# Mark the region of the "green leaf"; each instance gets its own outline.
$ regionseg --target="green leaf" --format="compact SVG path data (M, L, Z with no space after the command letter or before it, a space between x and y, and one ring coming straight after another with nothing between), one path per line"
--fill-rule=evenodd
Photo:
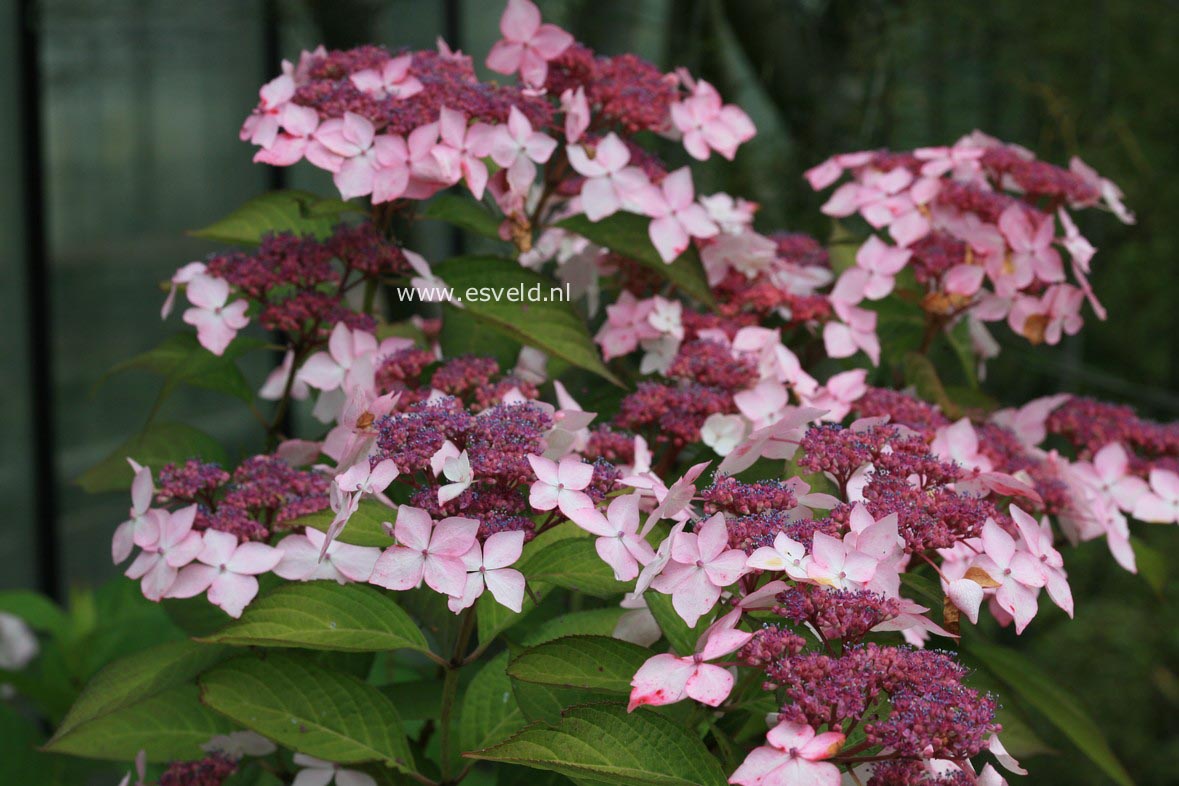
M1117 758L1100 729L1071 694L1060 687L1050 675L1044 672L1022 655L1008 648L975 641L964 647L976 659L998 680L1010 688L1017 697L1040 713L1076 745L1078 749L1114 781L1122 786L1133 786L1133 780Z
M224 659L228 651L223 647L197 645L187 640L164 644L111 663L91 680L59 726L54 736L45 746L48 751L98 758L130 761L140 748L146 748L154 761L201 756L199 745L228 728L228 724L199 704L193 679L197 674Z
M464 751L481 749L507 737L525 726L527 722L513 695L511 681L505 670L510 654L504 650L486 663L475 676L464 692L458 724L459 744Z
M312 235L321 240L330 236L334 227L343 221L346 213L353 212L362 213L359 207L337 200L320 198L310 193L294 190L279 190L255 197L224 218L204 228L190 231L191 236L233 244L250 245L259 243L264 235L271 233L291 232L297 235Z
M63 635L68 631L70 623L67 614L50 599L38 593L27 590L0 591L0 611L19 617L34 630L49 633L55 637Z
M616 628L618 621L624 612L619 606L609 607L567 613L546 621L536 629L522 638L522 643L527 646L533 646L558 638L577 634L601 636L610 636Z
M832 229L828 241L828 255L831 268L837 277L845 271L855 265L855 256L863 242L845 227L844 223L832 218Z
M494 639L501 633L513 626L537 607L532 595L540 596L549 590L549 586L533 581L530 586L532 593L524 596L521 612L517 613L499 603L490 593L486 593L477 601L476 609L479 644L484 644Z
M648 649L632 643L604 636L575 635L560 638L529 648L512 660L507 667L507 674L516 680L551 686L584 689L609 693L630 693L632 677L653 653Z
M498 745L464 755L477 759L518 764L557 772L570 777L586 777L604 783L658 786L724 786L726 778L717 761L698 738L687 729L654 713L640 710L629 715L621 705L591 705L568 709L556 725L533 724Z
M450 287L466 312L476 320L511 338L544 351L573 365L591 371L616 384L621 384L603 363L583 321L573 310L571 304L554 296L565 291L555 281L521 267L517 262L494 257L457 257L434 266L434 273ZM522 303L533 297L546 299ZM457 306L447 305L448 312Z
M933 610L941 609L944 601L944 595L939 584L935 581L921 574L908 571L900 575L902 585L912 594L917 601Z
M1139 573L1155 593L1161 598L1167 582L1168 572L1166 559L1163 553L1147 544L1144 540L1136 536L1131 536L1130 541Z
M396 518L396 510L374 500L366 499L361 501L356 512L352 515L345 527L335 538L341 542L364 547L386 547L392 545L392 538L385 530L384 523L394 523ZM283 529L292 530L302 527L310 527L324 532L328 530L335 514L330 509L287 521L282 524Z
M648 607L666 638L676 652L681 655L688 655L694 653L697 642L708 624L708 617L702 617L695 627L689 627L673 608L671 596L655 592L649 592L644 594Z
M895 294L879 301L860 304L864 307L877 313L877 333L882 349L882 357L889 359L900 359L907 353L919 350L923 341L926 327L926 314L919 306L906 302Z
M565 688L541 684L524 682L513 679L511 683L513 695L527 722L541 722L551 725L559 723L564 711L573 706L598 703L606 700L602 695L585 690L573 688Z
M444 357L449 358L471 355L494 358L504 370L515 366L522 345L519 341L495 330L486 330L481 323L465 309L446 309L438 341Z
M920 399L938 405L946 415L952 419L957 417L958 407L949 397L932 362L926 356L910 351L904 355L903 364L905 382L913 386Z
M604 598L610 598L624 593L628 586L615 579L612 569L601 560L596 551L592 538L568 538L552 544L522 560L518 569L530 580L542 582Z
M425 638L406 612L401 609L390 594L364 584L340 585L333 581L312 581L284 584L253 602L240 618L202 641L242 646L290 647L351 652L371 652L407 649L425 652L429 649Z
M78 477L76 483L87 492L94 493L129 489L134 475L126 460L129 457L156 470L168 463L179 462L198 457L205 461L225 463L226 457L224 450L216 440L203 432L185 424L174 422L153 422L142 431L119 446L106 457Z
M979 386L977 374L977 366L978 360L974 352L973 343L970 336L968 319L962 318L949 330L944 332L946 339L958 360L968 387L977 390Z
M502 241L499 232L500 221L481 203L472 198L452 193L445 193L436 197L427 204L421 214L421 218L443 221L484 237Z
M253 392L236 363L236 358L263 345L260 341L244 338L233 341L222 356L216 356L200 345L193 333L179 333L171 336L157 347L120 363L107 372L104 378L129 370L144 370L164 377L164 390L160 396L167 396L177 385L184 384L216 391L238 398L248 403L253 400Z
M322 667L294 655L271 652L264 657L242 656L217 667L200 677L201 701L238 723L298 752L344 764L383 760L404 772L414 772L412 753L393 702L379 690L350 675Z
M597 222L591 222L585 215L576 215L558 222L557 226L580 235L597 244L636 261L659 274L680 290L711 308L715 302L700 260L694 248L690 247L670 264L664 263L651 241L647 231L651 219L631 213L619 212Z

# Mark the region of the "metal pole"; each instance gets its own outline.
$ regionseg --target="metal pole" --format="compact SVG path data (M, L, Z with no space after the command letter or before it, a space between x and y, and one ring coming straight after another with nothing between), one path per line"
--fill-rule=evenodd
M31 392L31 418L33 490L33 539L39 586L42 592L56 599L61 597L60 546L56 479L54 390L53 377L50 260L48 252L43 141L42 92L40 61L40 9L36 0L20 0L18 8L19 91L22 155L21 167L24 203L26 339L29 362L29 388Z

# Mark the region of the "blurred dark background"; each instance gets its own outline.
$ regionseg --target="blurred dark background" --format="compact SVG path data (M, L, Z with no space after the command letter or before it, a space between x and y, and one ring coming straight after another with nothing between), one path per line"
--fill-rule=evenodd
M127 511L125 495L87 496L71 481L140 427L159 384L151 376L123 375L97 386L106 368L155 344L180 321L159 325L160 281L211 247L184 235L275 185L323 188L324 181L301 169L281 174L250 163L251 149L237 140L237 128L280 61L316 44L432 47L438 34L481 61L494 39L502 3L485 0L44 0L0 3L0 233L0 360L7 385L0 417L1 587L36 587L60 595L70 585L94 584L117 575L108 558L110 533ZM685 65L747 109L761 131L730 166L716 160L697 169L701 189L743 194L761 203L760 229L801 229L825 236L829 228L800 173L832 153L878 146L902 148L948 143L977 127L1063 165L1075 153L1121 185L1140 222L1129 228L1102 214L1083 216L1082 230L1100 249L1092 282L1111 315L1053 349L1012 342L990 368L987 387L1010 404L1062 389L1127 402L1158 419L1179 419L1179 144L1179 5L1169 0L992 0L986 4L940 0L538 0L544 14L602 53L637 52L666 68ZM1075 622L1047 606L1020 644L1080 697L1141 784L1179 783L1179 592L1173 579L1156 586L1120 571L1099 542L1066 555L1079 606ZM234 445L253 438L248 414L213 394L188 392L168 404L173 413ZM1068 755L1036 757L1033 783L1103 784L1102 776ZM1179 530L1158 528L1138 532L1164 567L1179 559ZM1046 746L1064 745L1045 731Z

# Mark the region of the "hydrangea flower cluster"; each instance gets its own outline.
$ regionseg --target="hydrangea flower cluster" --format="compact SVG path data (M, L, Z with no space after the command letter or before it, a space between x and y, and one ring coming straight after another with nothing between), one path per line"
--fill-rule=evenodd
M351 290L384 277L393 277L411 272L413 263L406 256L417 256L383 240L371 222L339 225L328 239L321 241L311 236L299 237L290 232L265 235L254 253L236 252L211 254L204 262L192 262L179 269L172 279L172 287L160 315L166 319L172 311L177 291L181 286L190 305L182 314L185 322L195 327L200 344L216 355L222 355L239 331L247 326L252 316L264 328L285 333L299 351L322 342L335 324L372 330L375 324L371 317L349 308L343 300ZM282 387L270 395L278 399Z
M1134 216L1123 206L1120 189L1075 157L1067 170L1038 160L1030 151L975 131L950 147L918 149L910 152L868 151L836 155L807 172L808 181L815 190L826 189L848 174L851 180L839 186L821 209L837 219L860 215L874 230L887 231L887 240L874 233L857 251L854 265L841 273L830 296L837 313L848 326L866 318L865 301L878 301L893 292L899 276L911 277L922 291L921 305L937 326L946 326L967 318L979 344L990 345L984 323L1006 320L1012 330L1033 343L1057 344L1063 335L1075 335L1083 325L1082 308L1086 299L1100 319L1106 316L1087 279L1096 249L1080 233L1069 211L1103 204L1125 223L1134 223ZM832 357L848 357L857 350L840 337L843 330L832 326L825 338ZM1065 265L1060 251L1068 253L1069 265Z
M868 384L872 370L849 361L862 351L873 366L882 358L873 302L914 292L932 335L967 320L979 359L994 354L984 323L1002 320L1033 342L1055 343L1080 328L1083 300L1104 315L1086 280L1093 252L1068 211L1101 204L1131 222L1115 186L1076 160L1067 171L976 132L951 147L838 155L806 174L816 190L848 177L823 208L829 216L861 216L873 229L847 269L837 270L823 245L806 235L755 231L756 204L725 194L697 195L690 169L662 159L640 144L652 134L679 141L687 159L731 158L756 132L748 116L686 70L665 72L633 55L600 56L542 18L530 0L509 0L487 66L515 84L481 82L469 57L449 49L395 53L375 46L306 52L266 86L240 133L261 163L286 167L304 161L330 172L341 197L368 200L370 218L337 226L329 237L271 233L251 252L220 253L176 271L164 314L182 289L202 347L221 356L249 322L283 334L289 350L258 393L285 408L302 399L319 424L309 439L288 438L231 471L196 458L152 471L135 463L130 517L115 533L112 555L140 585L150 600L201 596L238 618L258 593L258 576L435 592L466 624L453 657L426 655L450 677L462 663L480 597L520 614L529 591L524 547L551 530L590 545L625 596L615 636L649 647L682 622L696 646L653 654L632 677L628 712L690 699L722 714L755 704L770 713L767 731L727 779L743 786L839 785L843 776L877 786L1006 783L992 763L1023 773L998 740L997 699L970 686L970 672L945 647L986 608L1021 634L1039 612L1042 594L1071 616L1074 604L1059 544L1105 537L1120 564L1135 570L1128 520L1179 523L1179 429L1140 419L1128 408L1062 395L988 413ZM584 345L633 386L590 413L547 371L547 355L526 346L512 369L491 357L443 354L436 311L395 327L385 323L376 290L397 280L424 287L442 284L424 258L392 240L397 220L448 187L470 195L496 216L499 237L514 245L520 266L570 285L592 321ZM270 755L253 741L221 740L202 761L174 763L159 782L221 783L245 756ZM651 248L624 252L574 230L639 216ZM299 753L302 782L368 784L371 777ZM936 576L946 607L922 606L902 577ZM697 271L713 302L701 303L667 271ZM877 637L899 632L904 646Z
M182 465L165 465L155 486L150 468L131 463L135 472L130 518L116 530L111 553L116 563L124 562L136 547L140 551L125 572L129 578L141 580L142 591L148 599L185 598L206 594L210 602L237 618L258 593L258 575L277 568L283 553L266 542L274 529L286 521L326 509L330 476L318 470L299 470L277 455L259 455L245 461L231 474L216 464L191 460Z

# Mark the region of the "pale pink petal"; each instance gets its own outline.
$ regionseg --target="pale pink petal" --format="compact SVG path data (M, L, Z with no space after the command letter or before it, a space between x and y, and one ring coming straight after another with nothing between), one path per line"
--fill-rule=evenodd
M396 546L385 550L377 560L369 579L369 583L398 591L413 589L422 583L425 559L422 553L405 547Z
M644 705L660 706L677 702L684 698L686 683L695 671L695 665L689 660L685 660L670 654L660 654L649 658L635 674L631 682L632 688L628 705L628 712Z
M689 697L706 705L715 707L720 705L729 695L733 687L734 677L728 670L721 667L702 663L696 667L695 671L688 679L685 685L685 692Z
M522 610L523 600L525 592L525 579L522 573L513 569L498 569L485 572L483 576L487 589L500 604L518 613Z
M433 522L428 512L411 506L401 505L398 510L394 528L394 534L399 544L418 551L424 551L430 546L431 534L433 527Z
M423 576L426 584L439 593L455 597L461 597L467 581L467 571L461 559L457 557L430 554L425 557L423 569Z
M208 598L210 602L222 608L226 613L235 618L240 617L243 610L254 598L258 594L259 587L257 579L253 576L245 576L230 572L223 572L213 582L208 591Z
M480 523L474 519L459 517L449 517L439 522L434 528L429 544L429 550L432 555L439 555L458 558L465 554L475 542Z

